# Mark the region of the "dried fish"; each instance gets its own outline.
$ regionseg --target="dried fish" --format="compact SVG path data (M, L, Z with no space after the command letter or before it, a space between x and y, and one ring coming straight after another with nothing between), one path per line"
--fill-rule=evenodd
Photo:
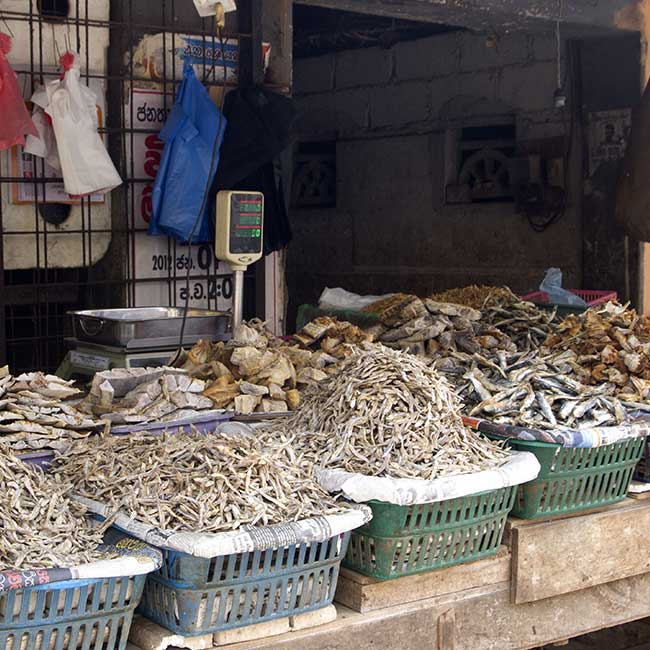
M265 439L288 438L307 463L372 475L430 479L442 476L471 472L500 464L508 456L505 450L464 427L460 415L460 404L445 378L418 358L383 346L366 344L341 365L339 373L316 384L303 393L303 402L295 414L264 429L262 435Z
M0 570L15 569L32 569L74 566L107 558L106 554L97 550L108 524L97 526L85 514L87 509L69 497L71 485L68 481L54 478L24 463L5 447L0 447L0 487L3 497L0 501Z
M615 384L606 382L598 385L589 385L582 382L574 369L577 357L573 352L545 353L535 350L502 355L502 359L460 353L434 361L432 365L445 374L463 400L465 410L470 416L484 417L495 422L542 429L593 427L596 420L599 424L616 425L629 421L630 417L618 396L618 389Z
M106 503L143 522L167 531L219 532L233 530L245 525L274 524L320 515L341 512L346 506L338 503L303 472L299 464L290 460L296 454L284 443L269 441L263 443L254 437L219 434L207 435L197 433L166 435L137 433L128 437L96 436L76 445L58 458L52 470L62 484L72 483L77 494Z
M615 302L609 302L604 305L591 308L580 314L571 314L558 324L555 330L545 341L545 347L555 351L568 350L576 354L576 369L585 383L593 384L610 382L619 387L618 394L622 399L632 402L642 402L650 397L650 318L641 316L627 305L621 305Z
M328 317L320 317L311 322L290 340L278 338L266 329L263 322L256 320L241 324L235 331L232 339L228 344L199 342L193 348L185 362L184 368L193 376L205 379L208 384L203 394L212 400L214 406L218 408L235 409L238 413L264 412L281 407L284 412L299 402L299 397L293 392L289 398L288 393L309 384L323 380L334 371L338 361L348 356L358 343L371 339L371 336L352 324ZM242 396L255 396L263 399L238 399Z

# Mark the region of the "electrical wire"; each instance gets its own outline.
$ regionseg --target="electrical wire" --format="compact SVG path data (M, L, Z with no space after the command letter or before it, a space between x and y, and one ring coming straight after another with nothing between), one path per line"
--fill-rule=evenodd
M561 199L557 206L551 206L542 219L536 217L531 211L524 208L530 226L535 232L540 233L544 232L552 225L556 223L564 216L568 202L569 167L571 160L575 122L575 100L577 93L575 77L571 73L572 65L575 65L575 61L569 60L571 51L567 49L567 62L564 83L561 78L561 46L560 23L562 12L562 0L559 0L559 14L556 26L557 60L558 89L570 86L569 101L569 113L570 117L568 126L563 119L564 130L566 135L566 146L563 155L563 191Z
M212 177L215 165L217 152L223 132L225 120L223 114L223 108L226 91L226 82L227 68L226 64L224 42L222 34L222 28L217 25L216 32L219 39L223 74L221 89L221 95L218 108L220 113L219 122L219 127L212 146L211 157L207 180L204 190L201 205L189 236L187 245L190 252L187 267L185 282L185 292L182 321L180 331L178 348L169 365L172 365L182 356L184 335L189 308L190 290L191 262L191 248L196 231L201 221L207 202L212 184Z

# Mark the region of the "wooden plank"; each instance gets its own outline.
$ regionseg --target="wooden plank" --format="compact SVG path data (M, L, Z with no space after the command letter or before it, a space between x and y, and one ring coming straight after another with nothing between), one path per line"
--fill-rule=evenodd
M465 590L510 581L511 554L502 546L494 557L416 575L385 581L380 581L345 569L341 570L335 596L336 601L358 612L366 612L425 599L443 596Z
M610 512L624 508L635 502L628 497L624 500L615 504L588 509L576 512L567 513L535 519L522 519L511 516L507 518L504 535L504 540L508 538L513 528L520 528L526 526L552 522L582 517L598 513Z
M450 604L442 604L435 598L361 614L339 605L337 620L325 626L234 646L230 650L342 650L371 648L375 650L447 650L439 647L436 626L440 616L453 609L455 617L454 650L527 650L650 616L650 573L641 575L535 602L518 605L511 604L507 584Z
M650 502L628 499L623 503L600 512L551 521L535 522L513 522L511 529L512 573L512 592L513 602L519 604L535 601L579 590L650 571Z
M473 0L297 0L297 3L368 14L464 27L477 30L494 30L495 24L505 30L536 28L554 29L558 16L566 25L601 30L640 30L639 16L630 8L635 4L629 0L563 0L563 10L559 16L557 0ZM626 20L621 20L621 14L625 14Z
M438 637L438 646L439 650L455 650L456 645L455 640L456 625L454 609L450 609L439 616L437 629Z

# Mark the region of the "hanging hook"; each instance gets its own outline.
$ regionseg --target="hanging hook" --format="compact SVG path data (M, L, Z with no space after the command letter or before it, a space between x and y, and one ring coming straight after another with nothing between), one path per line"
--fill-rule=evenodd
M15 38L15 35L12 30L2 12L0 10L0 18L5 26L7 30L12 38Z

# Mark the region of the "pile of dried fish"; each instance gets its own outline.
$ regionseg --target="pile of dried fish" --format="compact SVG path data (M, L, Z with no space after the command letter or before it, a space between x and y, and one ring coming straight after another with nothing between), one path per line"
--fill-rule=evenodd
M507 287L503 287L498 291L487 297L481 311L482 317L482 322L503 332L515 343L517 350L527 351L539 348L554 330L556 314L556 310L539 308L533 303L522 300Z
M11 376L5 366L0 371L0 443L17 451L47 448L60 449L67 445L71 439L87 437L90 431L102 425L77 410L71 403L65 401L78 395L80 391L72 386L72 382L64 381L58 377L37 372L23 374L17 377Z
M262 443L253 437L197 434L153 435L138 433L128 437L100 436L90 438L58 458L53 470L60 480L73 483L75 493L107 504L126 513L133 518L167 531L219 532L232 530L244 525L263 525L294 521L312 516L341 512L343 507L338 504L301 470L298 464L290 462L291 452L286 445Z
M93 526L91 520L84 515L87 509L69 498L70 484L66 481L58 481L21 461L10 451L3 447L0 451L0 489L3 497L0 502L0 570L15 569L32 569L74 566L106 558L97 548L101 541L105 527Z
M234 409L237 413L268 412L283 412L297 408L300 402L300 389L324 379L335 370L336 362L352 353L356 343L370 338L356 326L327 317L321 317L310 323L289 341L276 337L265 329L263 323L256 321L241 324L227 344L202 341L196 344L189 354L184 366L190 375L207 380L208 384L203 394L210 399L216 408Z
M433 294L430 298L435 301L459 304L471 307L475 309L481 310L486 303L494 301L499 302L506 301L510 301L514 295L509 288L505 287L478 285L472 285L461 288L455 288L444 291L440 293Z
M79 411L99 418L104 422L109 421L114 424L141 424L149 422L164 422L195 414L197 411L213 409L212 401L202 395L206 387L205 382L188 376L184 371L167 367L158 368L118 368L97 373L93 379L88 396L77 405Z
M311 462L329 468L337 468L369 475L428 479L477 471L499 463L507 458L507 451L464 427L461 420L459 402L445 378L417 357L378 345L366 345L343 363L338 374L328 378L306 391L301 409L291 417L268 428L265 436L289 435L296 450Z
M445 374L465 403L466 411L471 416L481 417L499 424L510 424L538 429L573 428L616 425L629 421L625 403L617 397L616 386L610 382L591 387L581 382L576 370L578 356L571 351L543 355L536 351L512 353L501 353L492 358L476 355L451 355L433 362L433 366Z
M471 307L428 299L421 299L414 295L398 294L373 304L367 308L378 314L380 324L373 326L365 331L374 339L389 347L408 351L416 355L433 357L439 354L460 351L472 353L495 349L514 350L516 345L502 331L482 319L481 312Z
M576 369L582 382L591 384L609 382L615 385L621 400L645 402L650 396L650 318L639 315L632 309L614 302L609 302L603 306L594 307L578 315L570 315L557 326L555 332L548 337L545 344L550 350L572 350L576 355Z

